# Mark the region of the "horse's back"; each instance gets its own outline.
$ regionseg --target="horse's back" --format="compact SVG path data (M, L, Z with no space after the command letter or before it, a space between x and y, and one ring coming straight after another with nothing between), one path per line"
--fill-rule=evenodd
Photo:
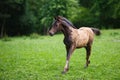
M92 28L86 27L82 27L78 29L80 32L82 31L90 36L94 36L94 34L92 30L90 29Z
M75 44L79 44L76 46L80 47L83 47L87 45L88 43L92 43L94 38L94 34L92 30L90 29L92 28L86 27L82 27L78 29L78 35L79 35L77 39L77 43Z
M91 42L92 44L94 37L94 33L91 28L87 27L83 27L79 28L80 32L82 30L86 32L89 36L89 42Z

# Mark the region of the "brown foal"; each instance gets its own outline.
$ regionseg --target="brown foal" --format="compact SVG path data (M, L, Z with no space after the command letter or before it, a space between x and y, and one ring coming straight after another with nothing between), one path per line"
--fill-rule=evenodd
M58 31L62 31L64 35L64 43L66 47L67 54L66 59L66 63L64 68L63 73L66 73L69 69L69 61L71 56L73 52L76 48L80 48L84 47L86 50L86 63L85 67L89 67L87 66L91 63L90 62L89 58L91 53L91 48L94 38L94 34L99 35L100 35L100 30L96 28L82 27L78 29L74 27L72 23L68 20L65 18L61 16L57 16L56 18L55 16L55 21L54 21L50 30L49 29L49 34L52 36L53 35Z

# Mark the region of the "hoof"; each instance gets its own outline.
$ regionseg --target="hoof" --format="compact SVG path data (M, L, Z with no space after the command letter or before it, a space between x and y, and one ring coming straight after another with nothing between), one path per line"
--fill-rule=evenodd
M90 61L88 61L88 64L90 64Z
M68 69L64 69L66 70L62 71L62 74L64 74L70 70Z
M85 64L84 68L87 68L90 63L90 61L89 61Z

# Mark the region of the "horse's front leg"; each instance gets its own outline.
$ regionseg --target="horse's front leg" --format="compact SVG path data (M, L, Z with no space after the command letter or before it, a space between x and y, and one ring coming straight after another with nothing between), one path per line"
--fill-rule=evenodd
M62 73L66 73L69 69L69 61L72 54L75 49L75 46L69 46L71 47L66 46L67 55L66 58L66 63L64 69Z

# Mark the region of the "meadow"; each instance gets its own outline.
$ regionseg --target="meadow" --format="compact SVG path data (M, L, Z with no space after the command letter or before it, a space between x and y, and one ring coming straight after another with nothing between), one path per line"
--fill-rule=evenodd
M78 49L75 50L71 58L70 63L70 69L65 75L61 74L62 71L64 67L66 58L66 54L65 47L63 43L63 37L65 37L61 34L58 34L52 37L48 36L39 36L38 38L34 38L26 36L20 37L10 37L8 40L4 39L0 39L0 80L120 80L120 29L115 29L117 30L102 30L102 32L101 36L95 36L95 39L92 48L92 53L90 57L91 63L88 68L84 68L86 54L84 48Z

